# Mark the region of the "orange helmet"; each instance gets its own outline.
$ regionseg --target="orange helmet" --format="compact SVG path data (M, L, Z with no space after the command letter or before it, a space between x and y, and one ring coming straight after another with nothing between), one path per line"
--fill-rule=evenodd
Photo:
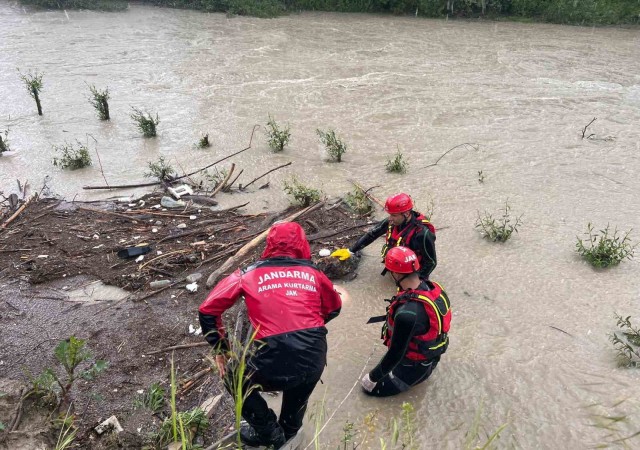
M413 202L410 196L404 193L398 193L400 194L395 194L387 198L384 209L389 214L400 214L409 211L413 209Z
M420 265L417 256L411 249L401 246L390 248L385 257L385 268L392 272L408 274L419 271Z

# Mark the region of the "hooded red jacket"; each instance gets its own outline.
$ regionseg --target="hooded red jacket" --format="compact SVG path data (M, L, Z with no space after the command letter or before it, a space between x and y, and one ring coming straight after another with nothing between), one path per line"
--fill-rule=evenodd
M261 359L263 363L290 364L294 359L304 366L323 367L326 360L326 323L340 313L341 299L328 278L311 261L310 247L303 230L297 223L287 222L273 225L267 237L265 249L259 261L243 269L239 269L219 282L209 294L199 309L202 331L209 343L222 349L228 349L221 317L223 312L230 308L240 296L244 296L250 322L256 331L256 339L266 344L253 359Z

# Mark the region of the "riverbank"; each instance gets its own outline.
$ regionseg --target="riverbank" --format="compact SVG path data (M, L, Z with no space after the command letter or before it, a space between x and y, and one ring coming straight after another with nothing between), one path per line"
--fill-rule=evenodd
M360 0L169 0L140 0L144 3L173 8L192 9L208 12L221 12L234 15L244 15L268 18L301 11L350 12L377 13L435 18L485 18L497 20L531 21L588 26L598 25L640 24L640 1L628 0L586 0L579 2L572 0L470 0L457 2L442 0L399 0L395 1L375 0L365 2ZM91 9L107 11L114 11L126 9L128 3L120 0L19 0L24 4L54 9Z

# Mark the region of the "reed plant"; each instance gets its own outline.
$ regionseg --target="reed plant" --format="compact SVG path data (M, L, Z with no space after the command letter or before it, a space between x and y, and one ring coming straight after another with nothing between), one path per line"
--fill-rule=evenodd
M156 413L160 411L163 407L165 402L165 391L159 383L152 383L148 389L144 393L139 395L134 401L134 408L145 408Z
M640 367L640 328L632 324L631 320L631 316L623 317L617 314L615 314L619 331L613 332L609 337L617 352L619 366L624 367Z

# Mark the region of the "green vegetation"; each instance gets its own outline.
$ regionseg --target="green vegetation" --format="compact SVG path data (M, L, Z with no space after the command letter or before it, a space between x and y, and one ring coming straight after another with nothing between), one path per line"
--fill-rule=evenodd
M494 432L490 435L486 436L486 438L480 438L480 431L484 406L483 402L481 401L479 406L475 413L474 418L469 429L466 433L466 437L463 448L465 450L477 450L494 449L493 442L499 439L501 432L505 429L507 425L506 423L502 425Z
M360 215L365 215L371 213L373 210L373 205L370 199L365 194L362 190L358 188L354 188L354 190L348 193L344 198L345 203L356 213Z
M154 413L159 411L163 408L165 400L165 390L161 387L159 383L153 383L145 393L139 395L134 401L134 406L137 408L145 408L150 410L154 412Z
M289 125L281 129L274 119L269 115L269 119L266 125L266 131L268 139L268 144L273 152L281 152L288 143L291 136L290 129Z
M279 16L286 13L287 9L284 1L274 0L143 0L144 2L160 6L164 6L176 8L192 9L201 10L207 12L223 12L232 15L243 15L267 18Z
M56 152L60 153L60 157L54 157L53 162L54 166L64 169L74 170L90 166L92 163L88 148L87 146L78 141L77 142L77 148L72 144L65 143L64 145L58 146L53 146Z
M87 348L84 340L72 336L68 339L60 342L54 350L54 355L64 370L64 375L60 375L53 369L47 368L36 378L31 380L32 388L26 396L33 395L47 400L49 404L55 405L58 410L70 410L71 406L70 395L74 382L81 378L88 381L92 380L107 368L107 362L100 360L90 362L94 357ZM78 371L79 365L85 365L84 369Z
M54 422L55 426L60 428L60 429L54 450L64 450L70 447L75 439L77 433L77 429L75 426L75 417L69 414L70 411L68 410L65 415L65 416Z
M640 367L640 328L633 326L631 322L631 315L624 318L616 313L617 326L621 330L613 333L609 336L618 354L618 359L620 367Z
M89 103L96 109L98 116L101 120L110 120L110 117L108 101L110 97L108 88L102 91L98 90L94 85L89 85L91 96L89 99Z
M139 130L142 132L144 137L156 137L156 127L159 123L159 118L157 113L155 119L148 111L145 116L145 114L142 110L132 107L133 112L130 116L134 121Z
M319 136L320 140L325 146L331 160L338 162L342 162L342 155L347 151L347 146L341 139L337 137L334 130L330 130L325 132L317 128L316 132Z
M394 157L387 160L386 167L387 172L404 174L407 170L408 164L400 150L398 150Z
M0 155L1 157L4 152L11 150L10 149L8 142L8 137L9 131L7 128L4 132L4 133L0 132ZM3 137L4 134L4 139Z
M115 11L126 10L128 6L128 2L123 0L20 0L21 4L34 6L47 9L82 9L106 11Z
M479 211L475 226L484 237L494 242L505 242L511 237L512 233L518 231L518 227L522 225L521 215L512 220L510 213L511 209L507 201L505 204L504 210L500 218L494 218L492 214L485 212L484 216L481 218Z
M209 141L209 133L205 134L198 140L197 147L200 148L207 148L211 146L210 142Z
M604 268L617 265L623 260L632 258L637 244L632 245L629 236L631 229L622 236L619 236L617 228L611 233L609 225L604 229L594 233L594 228L590 222L587 226L587 234L588 238L583 241L580 237L577 237L576 250L582 256L591 264L595 267L600 268Z
M293 176L290 181L284 181L284 192L293 197L294 201L302 206L306 207L313 203L319 201L322 193L321 191L307 186L301 183L296 176Z
M166 162L164 157L160 156L156 162L149 162L148 165L149 171L143 175L147 178L155 178L161 182L166 182L170 181L177 176L174 168L170 164Z
M36 103L38 113L41 117L43 115L42 108L39 95L43 87L42 79L44 74L40 72L40 74L37 70L33 72L29 71L27 74L23 74L18 68L18 72L22 81L24 82L26 88L29 93L34 99Z

